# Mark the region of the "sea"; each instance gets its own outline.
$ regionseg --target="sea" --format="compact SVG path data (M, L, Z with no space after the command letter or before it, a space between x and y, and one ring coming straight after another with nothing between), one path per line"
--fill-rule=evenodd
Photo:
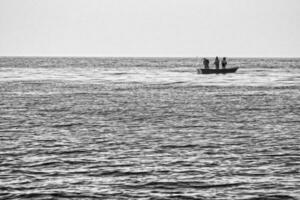
M145 58L33 57L0 57L0 199L49 199L159 200L179 199L186 200L300 200L300 58L228 58L228 67L240 67L236 73L228 74L197 74L196 69L201 67L201 58Z

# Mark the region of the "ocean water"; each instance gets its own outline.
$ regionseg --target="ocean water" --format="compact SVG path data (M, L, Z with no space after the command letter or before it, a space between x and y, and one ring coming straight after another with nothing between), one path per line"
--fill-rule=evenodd
M239 70L234 74L206 75L196 74L198 58L25 58L1 57L0 62L0 199L181 199L220 200L246 199L259 200L300 199L300 59L241 58L229 59L229 66L240 66Z

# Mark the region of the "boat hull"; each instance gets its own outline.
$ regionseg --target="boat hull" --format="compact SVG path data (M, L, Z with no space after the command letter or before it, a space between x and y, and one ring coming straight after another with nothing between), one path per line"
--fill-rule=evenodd
M234 68L217 69L197 69L198 74L222 74L231 73L235 73L238 69L238 67L234 67Z

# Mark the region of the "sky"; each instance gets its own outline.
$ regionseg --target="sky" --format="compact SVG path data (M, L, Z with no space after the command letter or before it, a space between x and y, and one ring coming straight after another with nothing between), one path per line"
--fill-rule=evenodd
M300 57L300 0L0 0L0 56L115 56L154 57L158 56L167 57L220 56L233 57Z

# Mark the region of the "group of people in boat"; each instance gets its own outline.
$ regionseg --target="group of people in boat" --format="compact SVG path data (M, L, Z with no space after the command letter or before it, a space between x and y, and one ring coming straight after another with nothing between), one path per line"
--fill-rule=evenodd
M209 60L207 58L203 58L203 64L205 69L209 69ZM225 69L227 64L226 56L225 58L224 56L221 62L222 68L223 69ZM220 61L218 57L216 57L214 63L214 64L217 70L218 68L219 70L220 62Z

